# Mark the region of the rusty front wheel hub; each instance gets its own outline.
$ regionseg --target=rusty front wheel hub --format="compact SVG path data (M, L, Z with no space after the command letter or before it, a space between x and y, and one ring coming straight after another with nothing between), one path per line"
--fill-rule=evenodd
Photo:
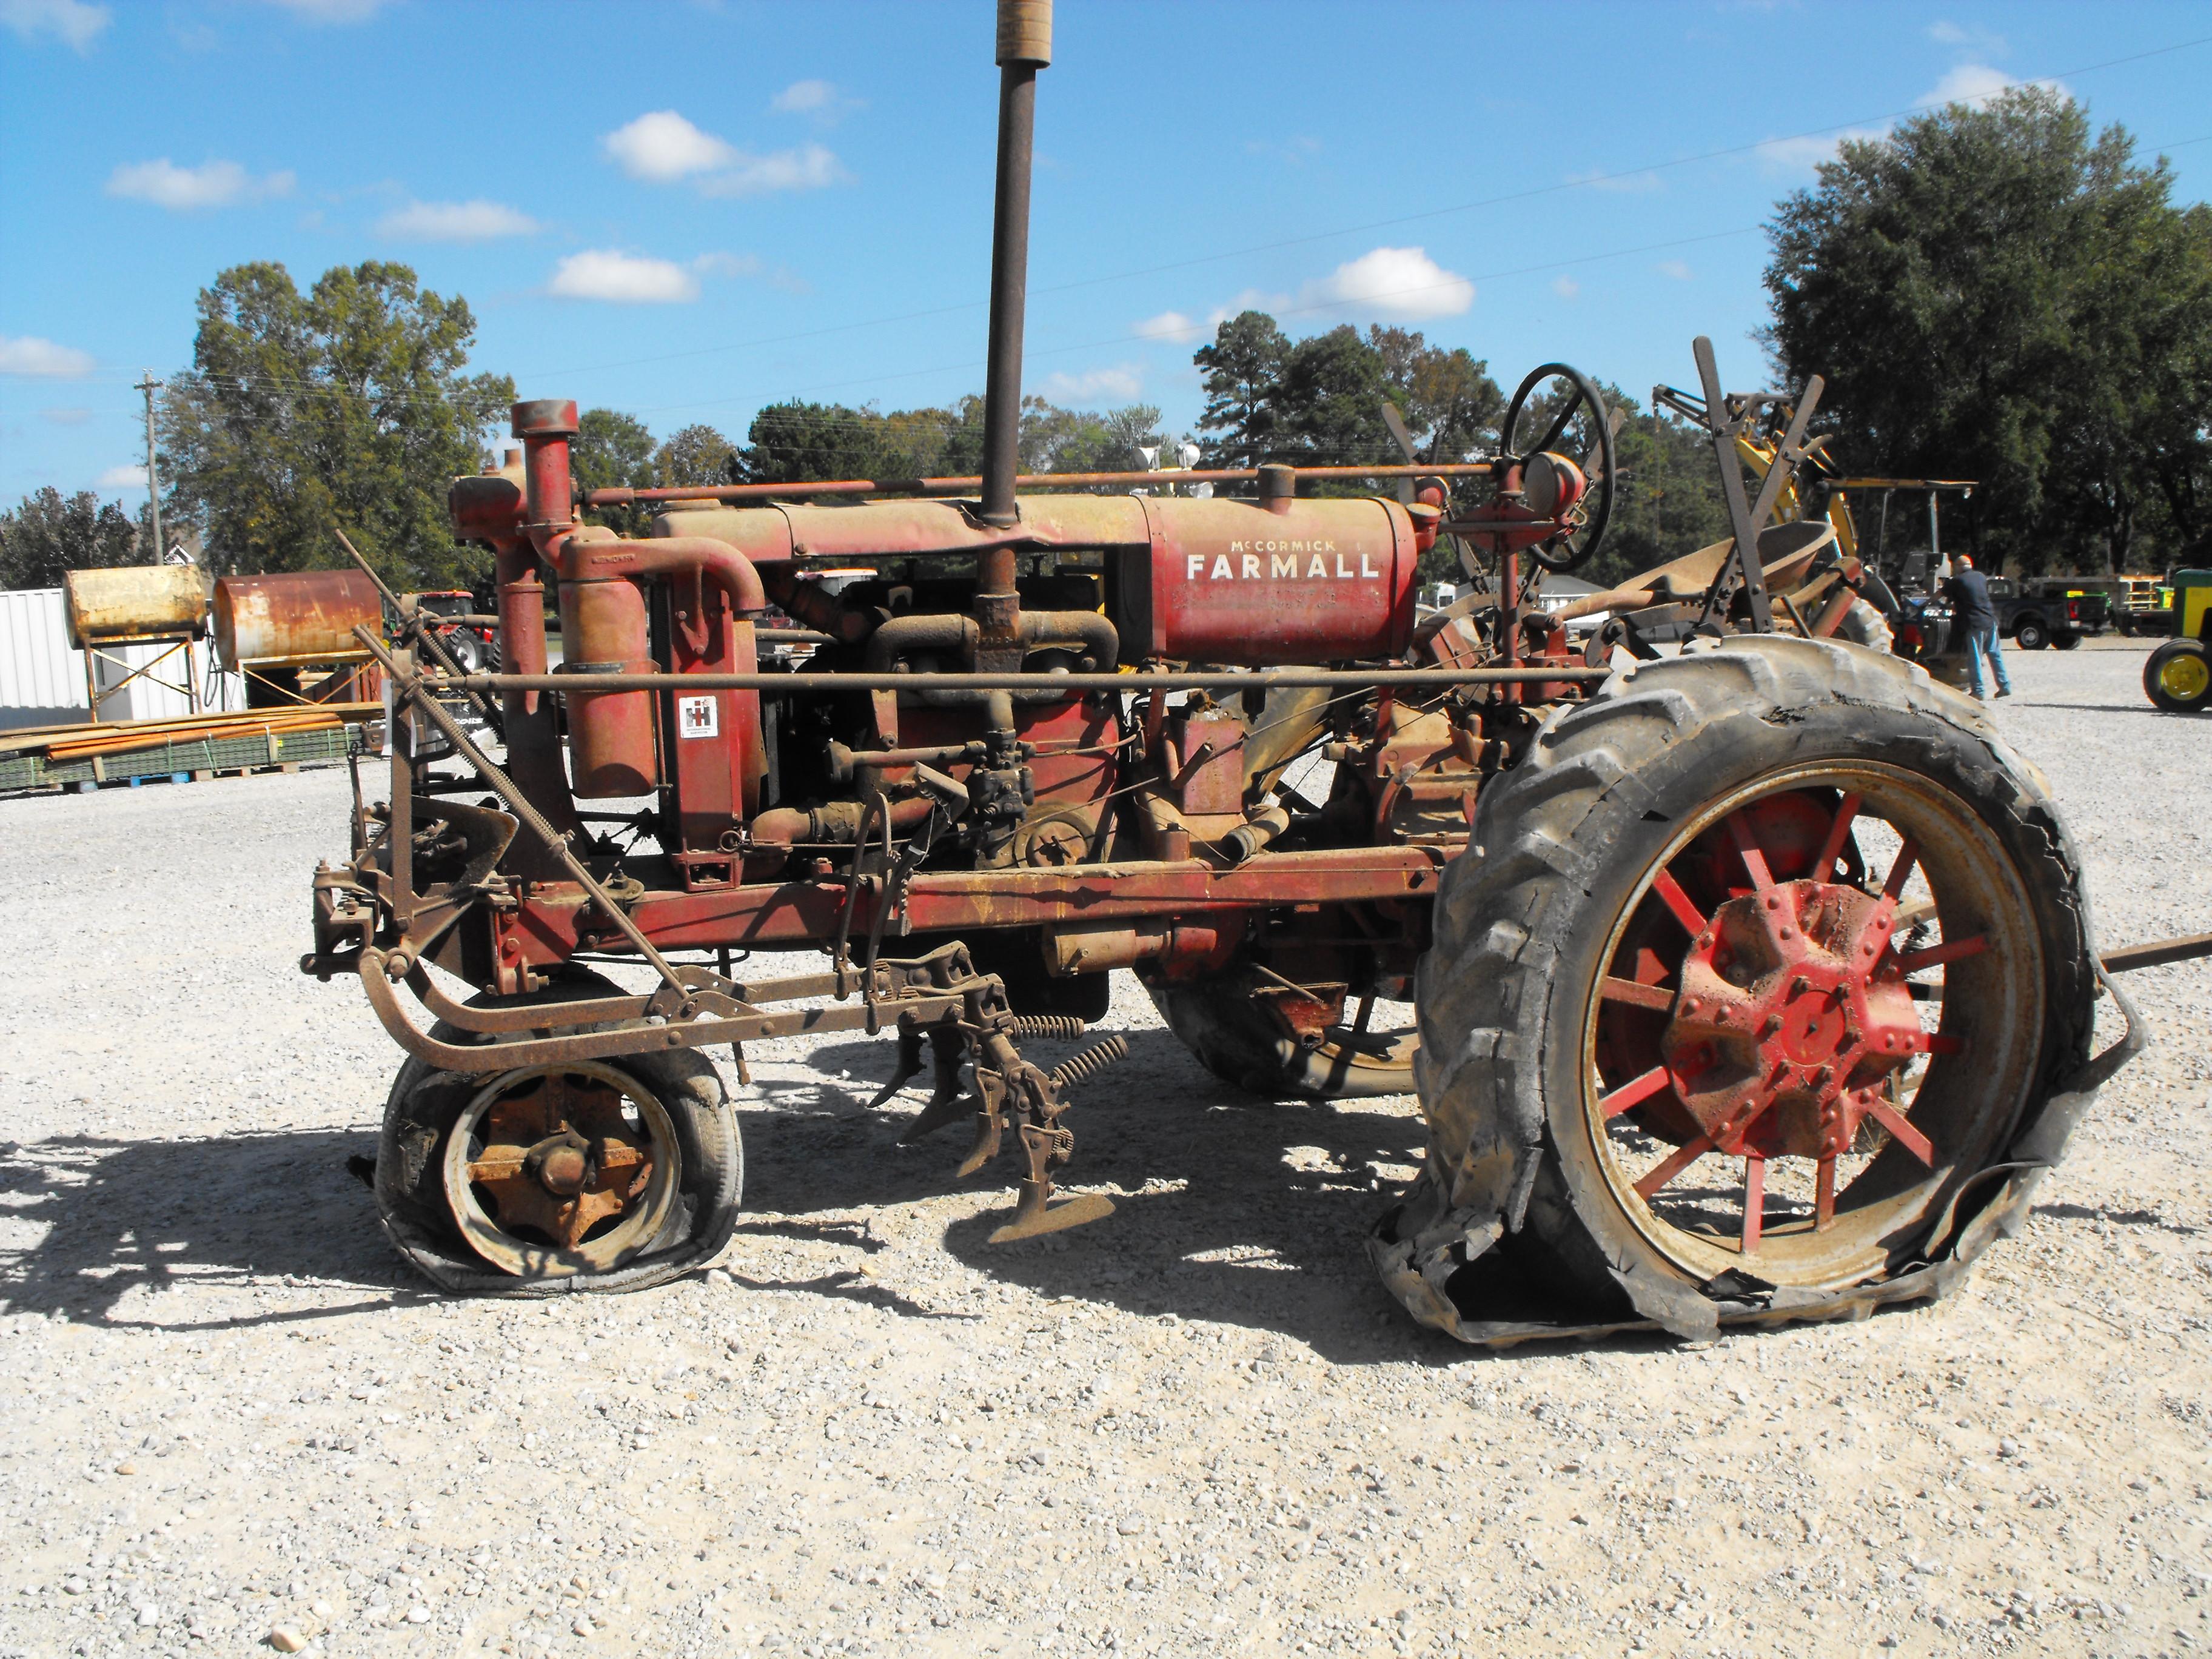
M632 1075L609 1064L585 1061L522 1068L494 1079L471 1101L449 1135L443 1164L447 1206L469 1247L495 1266L526 1277L609 1271L651 1244L666 1224L680 1185L682 1158L671 1117L663 1104Z

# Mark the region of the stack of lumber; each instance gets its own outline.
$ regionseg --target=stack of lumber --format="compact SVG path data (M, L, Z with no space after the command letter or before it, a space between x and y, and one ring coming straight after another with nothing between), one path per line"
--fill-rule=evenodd
M103 784L167 775L181 779L337 758L361 752L360 723L381 715L381 702L346 702L199 714L167 719L39 727L0 733L0 792L60 786L91 789Z
M163 719L38 727L0 733L0 751L37 751L57 762L122 753L137 749L271 732L283 734L359 721L382 714L380 702L347 702L203 714Z

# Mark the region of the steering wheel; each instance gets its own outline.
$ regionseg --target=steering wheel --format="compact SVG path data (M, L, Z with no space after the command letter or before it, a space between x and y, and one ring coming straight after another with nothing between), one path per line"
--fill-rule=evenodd
M1556 489L1556 471L1547 463L1535 465L1540 477L1530 477L1529 469L1560 440L1577 413L1586 410L1595 437L1595 447L1578 462L1589 487L1567 510L1565 525L1553 536L1525 550L1540 566L1553 572L1568 573L1587 562L1598 550L1609 523L1614 499L1615 456L1611 415L1594 383L1577 368L1553 362L1532 370L1521 383L1509 404L1500 428L1499 475L1509 467L1521 467L1528 483L1541 489L1544 478ZM1522 422L1533 392L1553 378L1565 380L1574 394L1562 406L1540 437L1523 448L1518 441ZM1530 504L1547 517L1552 507L1537 502L1532 491Z

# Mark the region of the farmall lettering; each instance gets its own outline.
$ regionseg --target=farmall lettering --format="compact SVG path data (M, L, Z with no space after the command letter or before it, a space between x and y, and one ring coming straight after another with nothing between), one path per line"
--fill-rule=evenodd
M1187 579L1194 580L1378 580L1384 573L1375 566L1370 550L1361 549L1354 563L1332 540L1315 542L1269 540L1235 541L1209 562L1204 553L1185 555Z
M1394 502L1291 498L1268 503L1177 499L1147 505L1154 544L1150 566L1151 646L1158 658L1267 666L1395 655L1406 648L1411 636L1418 548L1413 524Z

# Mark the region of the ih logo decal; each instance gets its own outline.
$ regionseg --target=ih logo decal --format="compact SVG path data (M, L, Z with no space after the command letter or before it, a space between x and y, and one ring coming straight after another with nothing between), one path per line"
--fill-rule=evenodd
M685 738L704 738L717 736L719 700L714 696L680 696L678 702L678 720L680 737Z

